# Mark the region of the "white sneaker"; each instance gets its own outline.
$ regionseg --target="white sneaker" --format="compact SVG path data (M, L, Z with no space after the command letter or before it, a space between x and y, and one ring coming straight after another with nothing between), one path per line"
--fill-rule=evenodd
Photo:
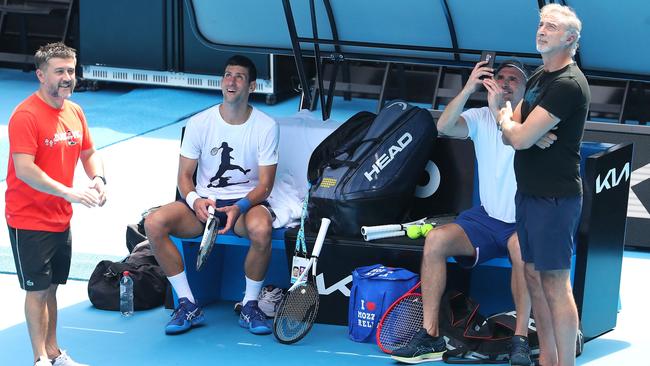
M55 366L89 366L89 365L76 362L70 358L67 354L65 350L61 350L61 354L53 360L52 365ZM36 365L39 366L41 365Z
M52 365L50 361L47 357L41 356L35 364L35 366L50 366Z
M258 297L258 305L260 309L264 312L266 316L270 318L275 316L278 307L281 301L284 294L283 289L276 287L272 285L268 285L263 287Z

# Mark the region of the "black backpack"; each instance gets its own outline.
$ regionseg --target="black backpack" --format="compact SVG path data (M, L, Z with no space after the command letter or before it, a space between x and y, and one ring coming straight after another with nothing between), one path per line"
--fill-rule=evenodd
M413 202L415 189L429 159L438 133L430 111L398 101L389 104L376 116L369 112L361 112L352 117L321 142L312 153L308 167L308 180L310 184L308 210L309 214L308 221L311 230L317 232L321 217L332 219L329 231L334 235L347 236L360 236L360 226L403 222Z
M97 309L119 311L119 282L124 271L129 271L134 283L134 310L144 310L158 307L164 303L168 282L164 273L157 263L151 251L148 241L144 241L135 247L132 254L120 262L115 262L108 260L99 261L88 282L88 295L91 302Z

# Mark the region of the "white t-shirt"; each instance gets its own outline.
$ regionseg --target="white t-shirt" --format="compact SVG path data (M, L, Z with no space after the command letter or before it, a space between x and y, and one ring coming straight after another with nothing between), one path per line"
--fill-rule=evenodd
M187 123L180 153L184 157L191 159L198 159L198 166L196 192L203 197L214 195L219 199L235 199L243 197L249 192L256 187L259 181L259 166L276 165L278 161L279 128L277 123L269 116L255 108L246 122L240 125L231 125L224 121L217 105L195 115L190 118Z
M498 128L494 117L488 107L467 109L461 115L467 123L469 132L468 136L473 142L478 165L479 187L479 192L481 203L488 215L507 223L515 223L515 195L517 187L513 164L515 151L511 146L505 145L502 141L502 132Z

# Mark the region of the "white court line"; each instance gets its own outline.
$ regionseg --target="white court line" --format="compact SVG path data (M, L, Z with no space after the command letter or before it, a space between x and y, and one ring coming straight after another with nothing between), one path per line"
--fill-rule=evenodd
M391 359L391 357L390 356L376 355L364 355L367 357L374 358Z
M69 329L86 331L97 332L105 333L122 334L126 334L126 332L118 331L104 330L100 329L84 328L76 327L64 326L61 328Z
M391 357L390 356L378 355L366 354L366 355L350 352L335 351L323 350L317 350L314 352L318 353L335 354L337 355L352 356L367 357L372 358L391 359ZM253 344L249 343L239 342L238 345L252 346L261 347L261 345L257 344Z
M236 343L239 345L247 346L258 347L262 347L260 346L262 345L258 344L249 343L241 342Z

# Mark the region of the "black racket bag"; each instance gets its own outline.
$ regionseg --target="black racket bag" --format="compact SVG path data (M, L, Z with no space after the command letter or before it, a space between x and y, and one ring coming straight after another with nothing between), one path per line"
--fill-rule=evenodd
M308 220L310 229L315 232L322 217L331 218L330 233L340 236L360 236L360 226L403 222L413 201L415 188L424 172L425 165L429 158L438 133L430 111L399 101L388 104L377 116L369 112L361 112L352 117L325 139L312 153L308 168L308 180L311 185L309 193Z

